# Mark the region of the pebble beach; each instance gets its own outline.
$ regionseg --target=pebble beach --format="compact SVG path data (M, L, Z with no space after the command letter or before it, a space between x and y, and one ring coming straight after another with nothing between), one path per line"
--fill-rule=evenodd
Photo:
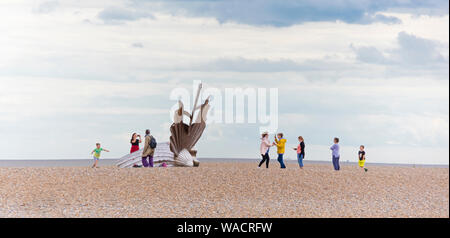
M367 174L355 165L344 165L339 172L334 171L331 164L306 164L305 169L301 170L294 164L289 164L287 169L281 170L272 159L271 169L258 168L256 163L223 163L211 162L203 163L197 168L138 168L122 169L112 166L105 166L95 169L87 167L58 167L0 168L0 217L113 217L152 217L175 218L268 217L316 218L324 217L449 217L449 168L419 168L395 166L370 166Z

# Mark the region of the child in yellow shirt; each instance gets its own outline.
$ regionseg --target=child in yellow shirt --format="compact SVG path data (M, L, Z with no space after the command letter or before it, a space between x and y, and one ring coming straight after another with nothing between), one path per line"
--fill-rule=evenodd
M365 154L366 154L364 150L365 148L365 146L363 145L360 146L360 151L358 153L359 160L358 163L360 167L364 169L365 172L369 171L367 170L369 169L365 168L365 161L366 159Z

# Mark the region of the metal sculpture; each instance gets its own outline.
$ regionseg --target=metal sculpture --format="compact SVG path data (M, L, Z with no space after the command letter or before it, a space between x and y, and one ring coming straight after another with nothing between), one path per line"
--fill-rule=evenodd
M164 162L167 166L182 167L197 167L201 163L196 159L197 151L193 149L196 144L201 137L206 127L206 117L210 108L209 101L209 96L204 103L198 106L197 105L202 87L201 83L198 89L193 108L191 113L184 110L184 104L180 101L178 102L179 107L174 114L174 121L170 128L171 135L169 142L159 143L158 144L155 150L154 161L155 166L161 166ZM139 166L142 164L141 157L142 150L140 150L123 157L118 161L117 166L124 168L131 167L136 165ZM189 117L189 124L183 123L184 116ZM196 119L193 118L198 110Z

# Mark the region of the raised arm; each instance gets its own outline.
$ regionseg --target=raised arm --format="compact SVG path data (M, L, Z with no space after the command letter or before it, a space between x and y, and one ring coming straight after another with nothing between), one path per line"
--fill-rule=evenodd
M285 140L281 140L275 139L275 145L279 148L284 146L286 142Z

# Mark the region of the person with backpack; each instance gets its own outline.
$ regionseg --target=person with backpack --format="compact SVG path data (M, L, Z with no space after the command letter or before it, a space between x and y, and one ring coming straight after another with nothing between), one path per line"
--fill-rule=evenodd
M151 137L150 131L148 128L146 131L144 149L143 148L142 159L142 163L144 167L153 167L153 157L155 149L157 144L155 139L152 135ZM148 162L147 160L148 158Z

